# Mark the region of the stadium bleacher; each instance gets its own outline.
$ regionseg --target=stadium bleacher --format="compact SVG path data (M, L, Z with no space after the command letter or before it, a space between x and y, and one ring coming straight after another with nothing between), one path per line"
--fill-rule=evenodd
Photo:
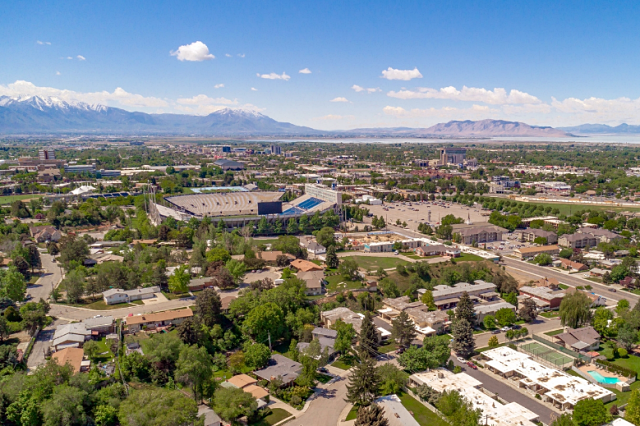
M258 193L240 192L232 193L213 193L182 195L164 198L167 202L196 216L214 216L253 215L258 215L258 204L262 202L271 202L278 201L281 197L283 193L275 192L262 192Z
M316 198L312 197L298 204L297 207L298 207L304 210L308 210L311 209L324 202L323 200Z

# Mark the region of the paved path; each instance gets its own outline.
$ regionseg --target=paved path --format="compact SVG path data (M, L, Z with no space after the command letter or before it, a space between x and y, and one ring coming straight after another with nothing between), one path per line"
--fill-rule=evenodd
M348 372L344 370L341 374L341 379L329 384L320 384L317 386L319 390L315 398L309 405L306 411L295 419L289 422L292 426L316 426L337 425L340 419L340 415L342 411L348 403L345 401L346 395L346 385L348 381Z
M33 301L37 301L41 298L47 300L54 286L57 286L61 280L62 274L61 268L57 263L53 261L53 256L46 253L41 253L42 268L46 273L38 279L35 284L27 286L27 294L32 295Z
M461 363L454 357L452 357L454 364L462 367L464 372L482 382L484 388L499 395L500 397L509 402L515 402L521 405L539 415L542 422L546 424L551 424L553 418L555 418L558 414L546 406L538 402L534 399L523 394L517 391L508 385L479 370L474 370Z
M68 323L68 321L58 319L41 331L35 341L33 349L27 361L27 366L29 370L36 368L46 362L45 355L48 349L51 345L54 333L57 326Z

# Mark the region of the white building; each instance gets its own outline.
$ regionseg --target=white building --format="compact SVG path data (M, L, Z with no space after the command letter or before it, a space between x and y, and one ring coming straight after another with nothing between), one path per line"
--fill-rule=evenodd
M108 290L102 293L104 301L107 305L111 305L121 303L130 303L131 301L147 299L155 297L155 293L161 292L160 287L156 286L141 288L131 290L115 289Z

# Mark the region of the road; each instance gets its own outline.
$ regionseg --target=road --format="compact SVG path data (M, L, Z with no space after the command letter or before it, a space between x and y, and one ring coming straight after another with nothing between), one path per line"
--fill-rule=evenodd
M503 257L503 263L508 267L516 270L531 275L531 279L534 280L544 277L556 279L562 283L573 287L591 285L592 291L608 299L617 301L622 299L626 299L633 304L637 302L640 298L638 295L624 291L613 292L609 291L612 287L596 283L581 277L579 274L569 274L558 271L548 267L543 267L515 259L511 258Z
M62 277L62 272L60 267L57 263L53 261L53 256L46 253L41 253L42 269L46 272L33 285L29 285L27 289L27 294L31 295L34 301L38 301L40 298L47 300L54 286L60 282Z
M327 385L321 384L317 386L320 390L318 394L310 404L306 412L288 423L293 425L314 426L336 425L339 421L340 414L347 404L345 400L346 396L346 385L348 381L348 371L341 374L341 379L332 383Z
M523 324L522 327L526 327L531 335L535 333L541 333L561 328L560 319L558 318L548 319L541 316L538 316L534 322L530 324ZM488 342L491 336L494 336L494 334L488 332L486 333L478 334L474 336L477 348L480 348L488 346ZM495 334L498 339L499 343L504 343L509 341L506 338L506 333L501 332L500 334Z
M455 365L461 366L464 372L482 382L484 388L499 395L503 399L509 402L515 402L521 405L539 415L542 422L549 425L558 414L546 406L538 402L534 399L523 394L504 383L481 371L480 369L474 370L458 361L455 357L451 357Z

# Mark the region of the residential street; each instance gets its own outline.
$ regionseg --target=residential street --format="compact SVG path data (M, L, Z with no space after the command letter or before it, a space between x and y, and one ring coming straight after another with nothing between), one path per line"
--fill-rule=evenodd
M481 371L482 369L474 370L458 361L455 357L451 357L455 365L461 366L464 372L482 382L484 388L499 395L500 397L509 402L515 402L521 405L539 415L542 422L548 425L551 424L552 420L557 414L548 407L525 395L517 391L508 385Z
M38 301L40 298L47 300L54 286L60 282L62 275L60 265L53 261L53 256L47 253L40 253L42 265L42 268L45 272L45 274L39 278L35 284L27 286L27 294L31 295L34 301Z

